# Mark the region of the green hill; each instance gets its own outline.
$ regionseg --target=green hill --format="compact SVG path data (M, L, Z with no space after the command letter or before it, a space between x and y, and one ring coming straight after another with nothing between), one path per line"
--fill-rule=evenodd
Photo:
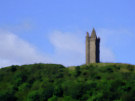
M106 63L94 63L96 64L83 65L79 66L75 66L67 68L61 65L53 64L37 64L29 65L17 66L13 66L2 68L0 70L0 101L135 101L135 66L133 65L126 64Z

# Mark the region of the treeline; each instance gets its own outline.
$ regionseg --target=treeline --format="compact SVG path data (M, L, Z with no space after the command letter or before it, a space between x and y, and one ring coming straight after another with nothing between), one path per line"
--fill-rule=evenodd
M135 66L126 64L101 63L96 64L84 65L74 67L70 67L68 68L61 65L51 64L36 64L30 65L16 66L14 65L9 67L1 68L0 71L0 101L135 101Z

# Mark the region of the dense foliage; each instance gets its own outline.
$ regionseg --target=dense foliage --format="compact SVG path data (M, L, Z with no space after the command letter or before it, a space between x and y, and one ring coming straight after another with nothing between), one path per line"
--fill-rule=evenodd
M0 101L135 101L135 66L126 64L101 63L96 64L84 65L73 67L69 67L67 68L61 65L51 64L36 64L30 65L16 66L14 65L9 67L1 68L0 71Z

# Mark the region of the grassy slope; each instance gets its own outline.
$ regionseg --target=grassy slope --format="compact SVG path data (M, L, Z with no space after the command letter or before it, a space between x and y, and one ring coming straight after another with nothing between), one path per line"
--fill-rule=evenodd
M35 64L31 65L15 66L7 67L0 69L0 99L2 99L2 101L14 101L16 100L21 101L47 101L49 98L49 101L131 101L135 100L133 96L135 92L135 66L133 65L126 64L110 63L96 63L94 64L84 65L78 66L74 66L67 68L61 65L49 64Z

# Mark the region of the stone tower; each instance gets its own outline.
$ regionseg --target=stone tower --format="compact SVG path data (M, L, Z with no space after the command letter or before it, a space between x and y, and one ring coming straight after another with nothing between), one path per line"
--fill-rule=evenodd
M86 64L93 63L99 63L100 61L100 38L97 38L96 33L94 27L93 29L90 37L88 32L87 31L86 42Z

